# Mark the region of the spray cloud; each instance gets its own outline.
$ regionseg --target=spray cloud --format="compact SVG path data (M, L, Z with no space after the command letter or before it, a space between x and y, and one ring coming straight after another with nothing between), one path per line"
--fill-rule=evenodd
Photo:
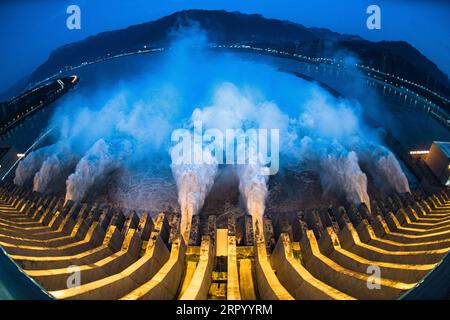
M74 173L69 176L66 183L66 193L65 200L81 201L85 196L90 187L92 187L98 178L103 176L120 167L121 163L132 154L132 146L130 142L126 140L115 141L115 143L107 142L103 139L100 139L90 148L78 163Z
M60 127L59 141L65 141L75 160L80 159L72 175L67 179L66 199L81 200L92 186L103 177L120 168L125 168L129 178L145 173L145 178L133 183L125 183L121 178L115 183L130 185L135 189L158 192L158 188L139 188L140 181L171 181L177 184L180 210L190 216L199 212L219 170L216 163L200 164L196 167L188 165L170 164L170 134L175 128L186 127L185 118L191 122L201 121L206 129L245 129L253 128L276 129L280 131L280 151L284 158L290 157L299 162L307 162L321 174L321 182L324 190L343 190L348 201L368 203L367 178L358 165L368 159L376 164L372 169L390 178L384 179L397 190L409 190L398 162L390 152L372 156L369 143L355 148L355 141L359 140L381 145L374 134L367 133L357 103L343 99L336 99L316 84L279 72L273 65L228 54L212 53L207 48L205 33L192 27L188 32L179 32L174 43L164 56L136 68L142 71L112 85L104 79L84 93L80 92L59 108L50 125ZM260 174L265 165L251 164L236 168L240 181L240 191L248 211L260 220L264 211L268 177ZM45 155L42 160L24 159L18 167L16 176L18 184L30 178L39 170L35 183L36 190L45 190L51 183L49 178L62 171L67 178L70 159L56 151ZM174 181L160 174L172 170ZM155 199L159 197L140 195L142 199ZM128 202L128 196L117 195ZM213 156L205 152L206 159Z
M193 146L198 149L192 151L203 154L202 162L198 164L177 164L173 155L172 158L173 162L171 166L178 190L178 199L182 217L180 230L186 242L189 240L189 233L191 226L191 221L193 216L199 213L203 205L207 195L212 187L217 171L218 167L216 159L207 151L203 150L203 146Z
M234 83L225 82L216 87L211 105L202 109L197 108L193 113L192 117L194 122L201 122L207 129L214 129L224 132L231 130L238 133L250 132L254 129L276 129L287 133L289 118L280 110L276 104L265 99L261 92L249 87L239 88ZM269 169L263 159L267 158L267 154L261 154L260 144L248 134L243 134L244 143L238 143L239 135L235 135L233 139L227 139L225 147L227 151L236 149L236 158L245 157L244 164L237 164L236 171L239 178L239 190L244 200L247 211L262 228L263 217L268 190L267 186ZM272 151L280 149L279 141L271 141L276 146L272 145ZM234 157L234 153L225 152L226 157ZM279 155L272 154L272 160ZM227 159L227 163L235 163L229 159ZM281 143L285 144L284 139Z
M375 183L382 189L388 192L392 192L403 193L410 192L409 184L405 174L403 172L399 162L391 151L385 147L377 143L371 142L363 142L363 147L359 146L355 148L360 156L362 161L365 162L373 177Z
M34 174L38 171L42 164L45 160L52 152L53 146L49 146L47 147L41 148L30 153L23 159L19 163L16 169L15 173L14 184L21 186L23 186L27 183L33 179Z
M58 192L61 186L65 184L65 179L74 167L77 161L77 159L70 150L69 146L63 143L59 143L52 146L53 152L43 162L38 172L34 175L33 186L33 191L43 193L49 193Z

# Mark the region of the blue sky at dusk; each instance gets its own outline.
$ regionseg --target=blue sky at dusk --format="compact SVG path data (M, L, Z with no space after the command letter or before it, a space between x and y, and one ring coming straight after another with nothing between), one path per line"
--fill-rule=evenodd
M409 42L440 67L445 73L450 74L450 1L398 0L367 1L363 0L317 0L313 1L295 0L137 0L130 1L117 0L2 0L0 4L0 92L4 91L18 80L30 74L37 66L45 61L52 50L61 45L82 39L97 33L126 27L130 25L150 21L183 9L221 9L246 13L259 13L267 17L291 20L309 27L325 27L340 33L357 34L369 40L404 40ZM366 7L371 4L378 4L382 10L382 29L373 31L366 29ZM66 8L72 4L77 4L82 9L82 30L67 30L66 25Z

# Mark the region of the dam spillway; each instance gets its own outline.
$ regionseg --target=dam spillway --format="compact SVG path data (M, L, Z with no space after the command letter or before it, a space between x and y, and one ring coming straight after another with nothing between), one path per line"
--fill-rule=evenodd
M186 116L208 116L209 110L222 111L217 127L233 118L233 111L250 106L238 128L250 119L260 125L268 119L280 120L279 127L299 122L300 147L309 146L299 157L319 166L305 172L301 166L287 167L284 173L270 179L253 180L240 171L228 190L213 176L224 175L224 166L214 166L204 183L205 174L187 167L188 181L182 198L189 200L190 210L185 229L176 201L176 186L171 175L167 150L154 148L153 140L163 141L161 133L182 126L180 118L165 118L148 110L161 110L151 103L142 109L140 84L151 85L157 93L166 70L141 81L128 80L134 96L124 99L119 90L108 91L106 102L99 98L93 74L108 74L112 60L77 69L83 75L75 93L66 100L67 114L53 119L53 125L69 124L73 132L86 134L66 140L64 129L56 139L38 146L22 159L11 148L10 157L17 166L15 184L3 183L0 210L0 245L25 273L24 279L33 279L55 299L178 299L182 300L329 299L395 299L412 297L433 298L437 293L434 277L442 280L442 266L448 264L450 221L448 188L434 184L433 175L419 159L410 159L407 149L424 145L435 138L446 139L449 131L432 117L443 118L438 107L411 92L370 76L366 67L359 70L357 77L333 66L302 61L289 61L286 75L250 61L237 61L250 81L270 95L261 103L238 84L223 82L210 103L190 113L197 104L190 94L208 91L207 87L188 86L188 106L182 110ZM360 81L361 70L364 89L376 91L395 109L403 109L390 128L384 119L374 125L389 129L385 136L392 142L370 140L373 136L360 135L364 119L352 109L353 105L332 88L333 83L346 84ZM292 107L305 100L300 96L291 97L292 88L319 90L321 99L307 99L308 108L284 110L259 117L261 110L277 110L271 101L283 102ZM28 121L5 134L5 142L22 150L27 139L33 139ZM143 171L120 173L134 167L154 167L154 174L164 172L156 184L152 176L134 180ZM94 96L94 112L82 108L83 103L75 99ZM110 186L116 187L124 181L128 182L121 192L103 197ZM153 207L160 199L147 197L156 190L169 210ZM406 166L418 180L409 193ZM382 190L386 181L400 182L400 190ZM265 195L284 198L275 207L269 198L264 212ZM257 181L261 194L246 193ZM2 169L5 178L15 167L2 164ZM204 60L199 58L192 70L201 71ZM409 130L400 135L394 130L406 124ZM85 118L86 112L93 119L105 120L93 124ZM356 137L359 144L349 146L344 144ZM36 130L46 127L42 122L33 122ZM340 144L330 143L347 132ZM160 55L153 65L165 65ZM232 98L215 102L214 97ZM228 101L239 101L230 109ZM176 104L166 101L172 111ZM299 150L283 148L293 154ZM129 56L123 65L132 63ZM381 186L373 182L377 178L381 181ZM231 78L238 83L239 75ZM424 135L418 128L426 128ZM321 85L313 84L319 78Z
M2 187L0 214L0 244L25 272L57 299L331 299L397 299L416 288L427 274L434 270L450 249L450 198L446 189L428 197L412 193L372 201L372 212L367 211L364 206L305 212L293 217L265 217L263 230L253 230L250 216L238 217L230 214L225 227L217 227L215 216L210 216L201 223L200 219L193 219L188 244L184 242L179 231L179 215L160 213L153 219L146 213L127 212L107 205L77 203L34 193L13 185ZM76 271L80 278L80 286L68 287L68 279ZM245 229L245 239L236 239L236 226L238 220ZM379 268L381 277L374 282L367 272L368 268ZM368 283L381 286L376 290L371 289Z

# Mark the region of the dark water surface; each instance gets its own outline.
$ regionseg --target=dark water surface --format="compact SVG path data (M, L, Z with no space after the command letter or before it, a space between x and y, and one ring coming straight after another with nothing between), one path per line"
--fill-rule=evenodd
M39 285L23 273L17 265L9 258L0 246L0 300L50 300L51 298Z

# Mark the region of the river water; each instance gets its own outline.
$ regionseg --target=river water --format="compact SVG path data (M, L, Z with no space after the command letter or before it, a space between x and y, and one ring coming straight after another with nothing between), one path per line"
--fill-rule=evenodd
M77 104L76 96L90 96L99 91L105 92L121 83L125 84L130 81L136 83L136 79L147 78L153 74L159 74L158 66L164 63L166 53L152 53L113 59L87 66L63 75L78 74L80 81L76 87L59 100L30 117L0 140L1 146L10 146L14 148L1 161L0 175L3 177L17 160L16 153L25 152L47 128L53 112L63 105ZM450 134L448 130L421 111L412 109L372 95L354 91L337 79L331 79L327 84L349 98L357 99L365 109L365 116L376 126L388 128L399 141L408 149L417 149L428 148L433 140L450 141ZM118 198L123 197L124 203L131 202L137 207L144 206L150 195L154 211L168 209L163 205L177 206L176 186L170 173L168 164L166 170L155 170L156 176L145 177L147 183L141 184L132 182L115 196ZM295 117L295 99L301 99L302 93L296 86L296 79L291 82L292 88L283 88L283 81L277 81L278 68L288 71L299 72L304 69L297 61L250 53L234 53L234 55L247 62L272 66L275 70L273 80L266 91L287 93L276 102L289 117ZM36 284L19 271L18 267L0 250L0 299L43 299L48 298ZM177 116L179 120L188 117L195 106L185 105ZM214 75L202 74L206 78L214 82ZM139 197L130 197L129 192L139 193ZM14 170L11 170L6 179L13 177ZM102 119L92 119L92 126L96 126L96 121ZM200 92L190 92L192 96L200 95ZM298 79L298 87L303 83L303 79ZM282 77L296 77L285 73ZM179 84L189 87L190 82ZM202 79L190 79L194 83ZM176 68L166 72L177 72Z

